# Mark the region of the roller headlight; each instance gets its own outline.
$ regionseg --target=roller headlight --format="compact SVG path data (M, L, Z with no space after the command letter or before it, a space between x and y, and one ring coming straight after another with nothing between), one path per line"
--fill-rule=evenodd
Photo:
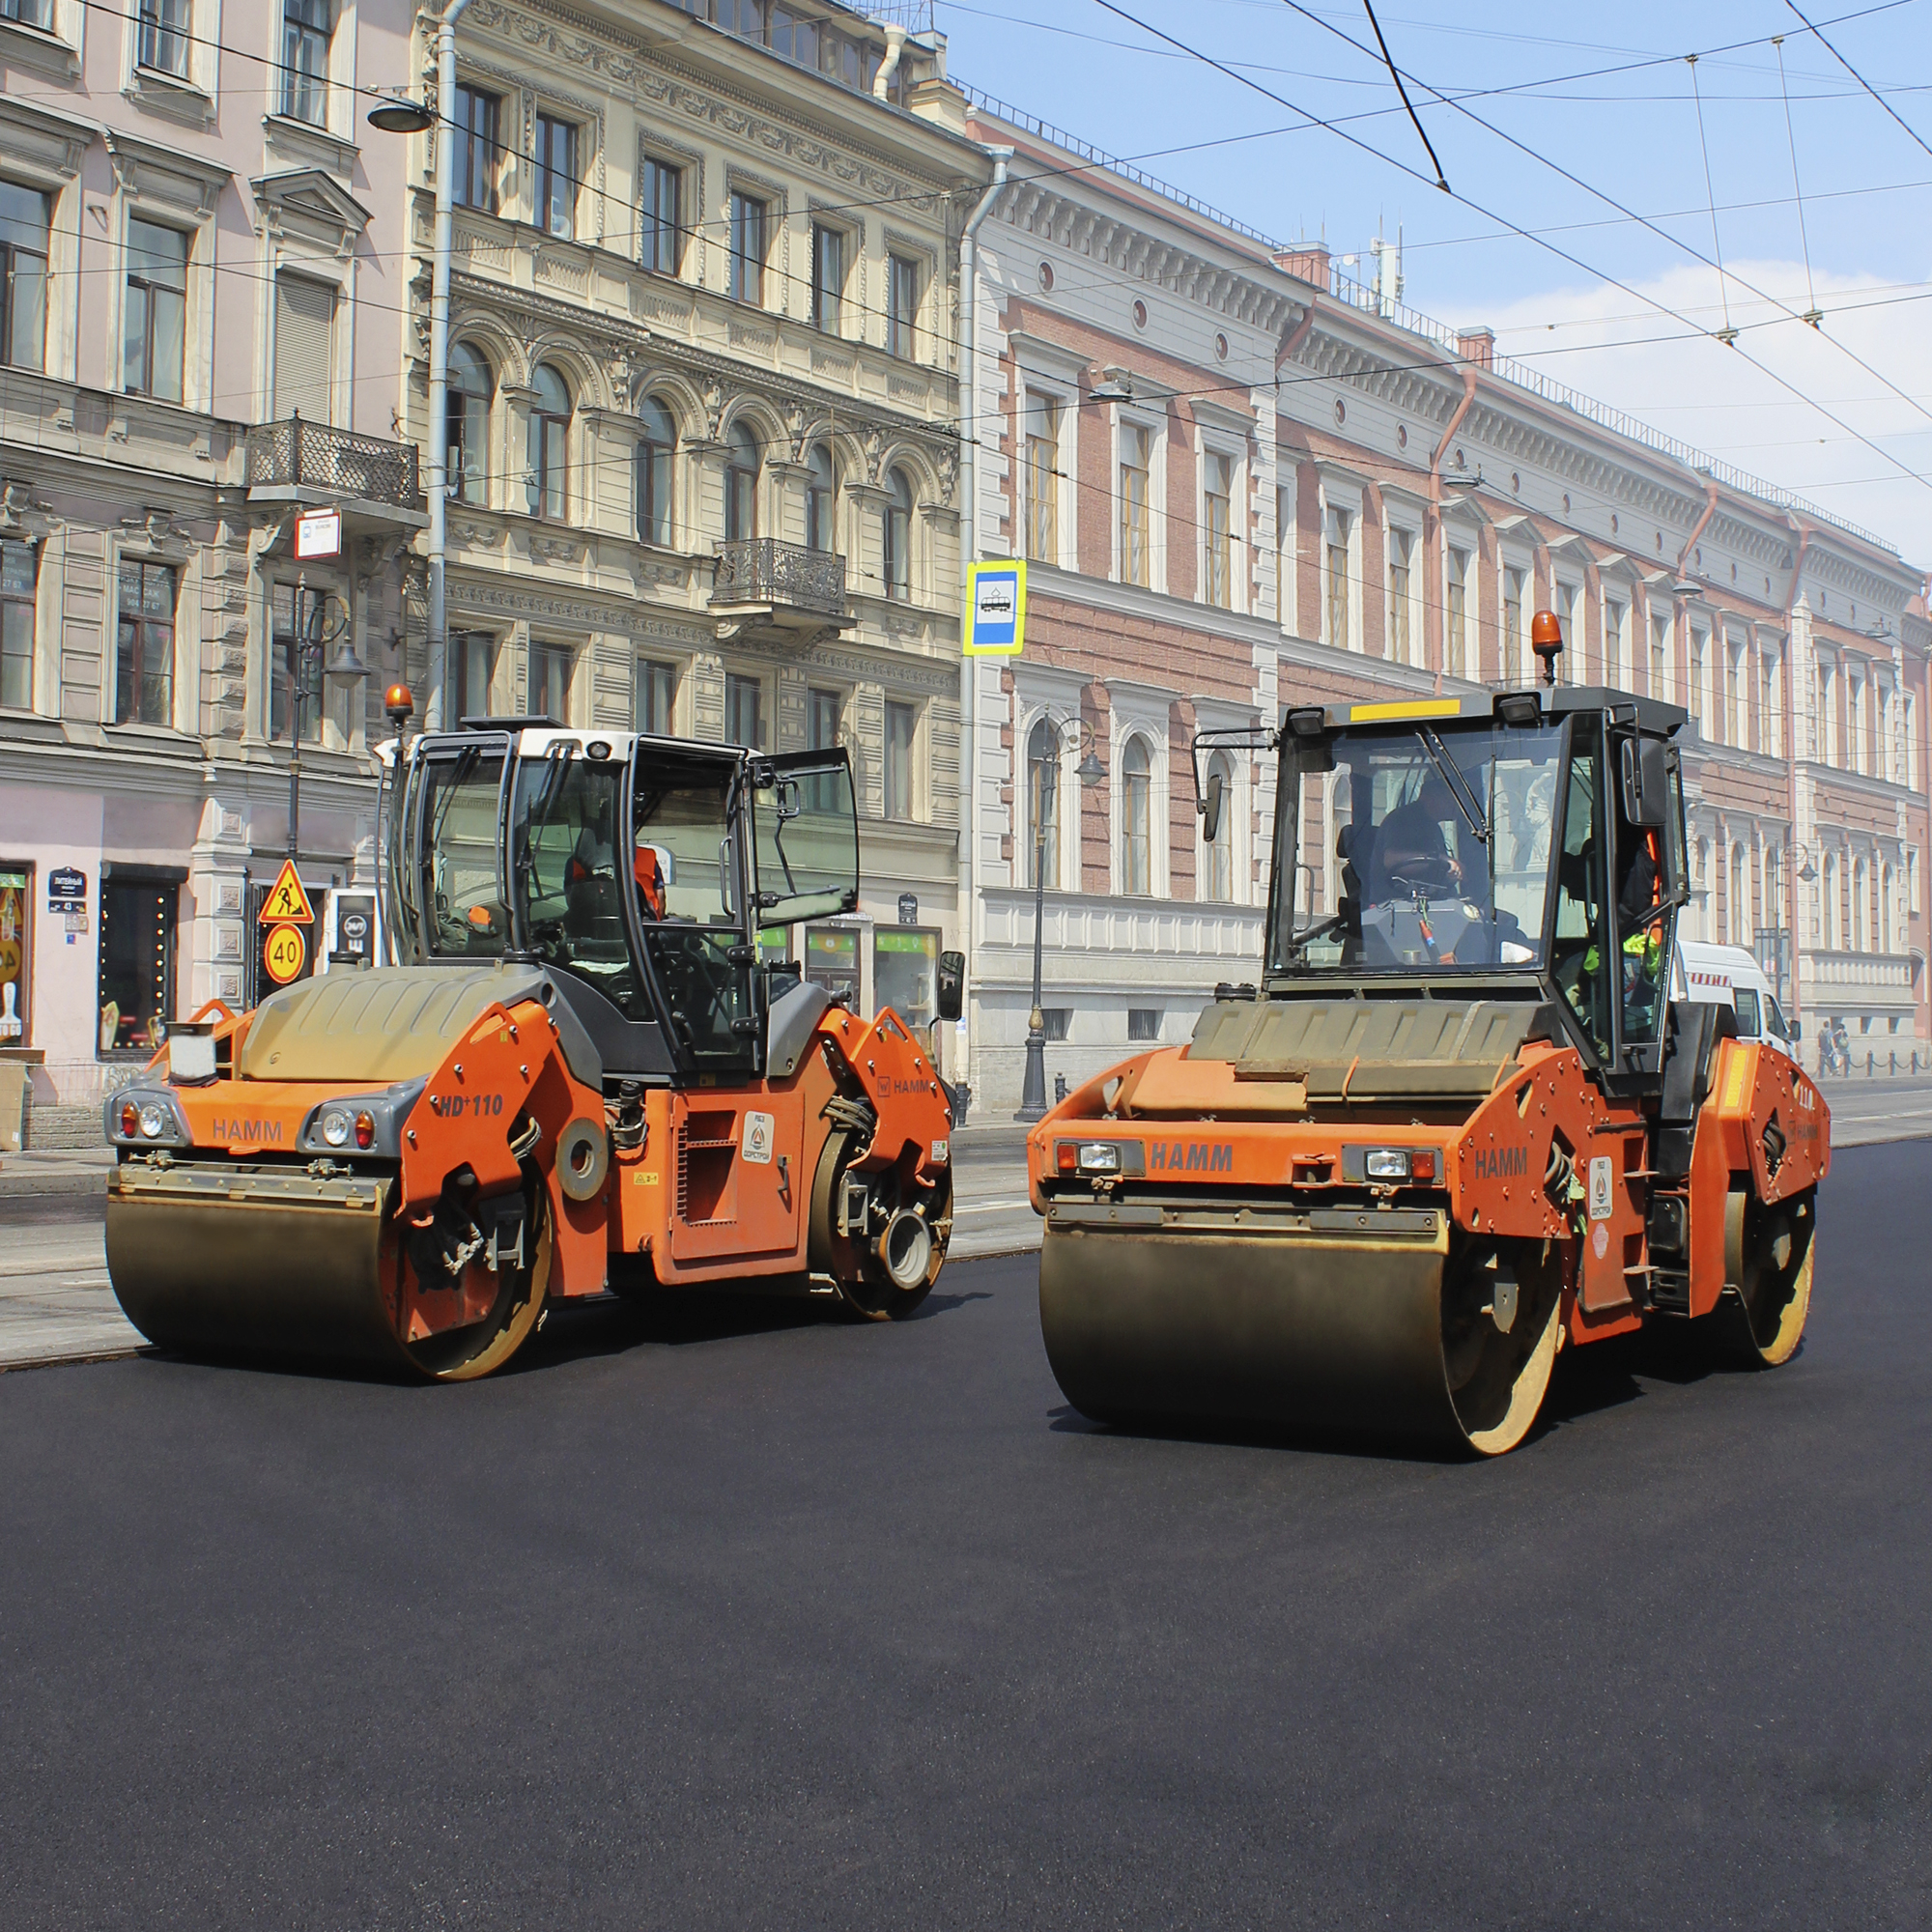
M138 1122L140 1133L144 1138L152 1140L158 1139L172 1125L167 1112L159 1103L151 1101L142 1105L139 1110Z
M1407 1150L1381 1149L1368 1151L1364 1170L1371 1180L1394 1181L1407 1181L1410 1178L1410 1154Z
M332 1148L341 1148L347 1144L351 1130L351 1117L344 1111L332 1110L324 1114L321 1122L321 1133L326 1144Z

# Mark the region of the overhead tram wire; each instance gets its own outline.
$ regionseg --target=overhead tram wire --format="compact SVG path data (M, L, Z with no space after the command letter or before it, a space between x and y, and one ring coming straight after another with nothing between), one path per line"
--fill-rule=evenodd
M1437 188L1446 193L1451 191L1440 161L1409 98L1401 73L1393 60L1371 0L1362 0L1388 71L1395 82L1404 106L1435 170Z
M1817 302L1813 273L1808 249L1808 236L1795 143L1795 131L1783 56L1784 35L1772 36L1772 43L1776 52L1793 177L1795 206L1806 276L1808 308L1804 318L1816 329L1822 326L1822 313Z
M1439 100L1502 141L1706 266L1718 266L1694 246L1650 220L1546 154L1532 148L1419 77L1410 74ZM1460 194L1454 198L1607 285L1618 288L1647 307L1689 327L1688 317L1655 297L1644 295L1629 283L1599 269L1548 241L1546 236L1525 228ZM1828 334L1823 338L1916 412L1932 422L1932 412L1838 338ZM1807 398L1829 421L1873 450L1884 461L1894 463L1913 480L1932 488L1932 478L1905 467L1814 399ZM1374 59L1372 51L1340 28L1323 19L1296 0L1282 0L1282 4L1317 26L1354 46L1365 57ZM1797 322L1804 320L1801 312L1749 281L1734 274L1741 286ZM1744 359L1790 394L1804 398L1804 392L1759 359L1738 350ZM1417 172L1345 131L1341 138L1418 180ZM1225 72L1226 69L1204 53L1199 57ZM1119 13L1110 0L1096 0L1097 4Z
M1711 222L1723 318L1723 327L1716 333L1716 339L1727 347L1735 346L1738 332L1731 326L1728 304L1728 291L1722 263L1721 244L1715 201L1715 193L1699 86L1696 73L1698 56L1693 53L1685 57L1692 81L1696 122L1707 186L1707 201Z
M1792 0L1785 0L1790 10L1852 77L1885 111L1922 151L1932 156L1932 147L1909 125L1823 32L1820 26L1813 23ZM1835 26L1839 21L1832 20L1825 23Z

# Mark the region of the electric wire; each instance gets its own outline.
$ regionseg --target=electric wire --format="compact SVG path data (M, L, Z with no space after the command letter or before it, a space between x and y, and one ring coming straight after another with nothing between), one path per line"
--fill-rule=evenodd
M1788 87L1786 83L1783 55L1784 36L1773 36L1772 44L1776 49L1794 185L1794 200L1806 276L1808 307L1805 318L1815 327L1821 327L1822 317L1816 298L1812 268L1808 250L1808 237L1795 139L1795 128Z
M1890 105L1880 92L1870 84L1817 25L1813 23L1792 0L1785 0L1791 11L1833 55L1866 94L1870 96L1922 151L1932 156L1932 148ZM1835 25L1836 21L1826 23Z
M1692 54L1685 57L1691 75L1696 119L1713 237L1717 270L1723 309L1723 327L1715 338L1728 347L1736 343L1736 331L1731 327L1728 306L1728 291L1722 263L1721 244L1716 207L1707 138L1696 71L1698 56Z

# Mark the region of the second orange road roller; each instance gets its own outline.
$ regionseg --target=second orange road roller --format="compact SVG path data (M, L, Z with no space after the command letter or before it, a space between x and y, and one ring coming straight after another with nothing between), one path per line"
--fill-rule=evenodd
M384 790L386 965L298 981L239 1015L215 1007L177 1029L144 1076L106 1102L106 1131L119 1155L108 1187L105 1245L112 1287L136 1328L166 1348L362 1361L456 1380L500 1368L557 1301L614 1290L745 1289L820 1296L863 1319L901 1318L917 1307L941 1270L952 1231L951 1113L927 1042L890 1009L865 1019L791 968L760 958L760 930L852 912L858 903L857 816L843 751L785 756L508 719L393 747ZM939 1015L956 1013L956 982L941 972Z
M1038 1307L1046 1351L1063 1391L1088 1416L1127 1424L1220 1424L1494 1455L1520 1444L1541 1410L1559 1350L1661 1324L1688 1325L1749 1366L1781 1365L1799 1349L1813 1285L1818 1185L1830 1164L1830 1116L1815 1084L1775 1045L1737 1039L1730 1008L1690 1001L1672 980L1675 923L1688 895L1678 708L1620 692L1554 684L1555 619L1538 616L1547 688L1290 710L1279 728L1245 740L1276 762L1274 843L1264 954L1254 983L1221 987L1183 1047L1145 1052L1079 1087L1031 1133L1031 1196L1044 1222Z

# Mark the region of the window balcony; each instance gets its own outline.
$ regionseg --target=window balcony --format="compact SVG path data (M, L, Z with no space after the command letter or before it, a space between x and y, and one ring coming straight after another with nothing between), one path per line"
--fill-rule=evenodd
M844 556L766 537L718 543L710 610L720 620L721 639L747 633L819 636L847 629L854 621L846 608Z
M251 503L284 502L304 507L340 506L346 530L414 529L427 525L419 480L419 457L417 445L387 440L303 420L298 414L286 420L251 426L246 435L245 478Z

